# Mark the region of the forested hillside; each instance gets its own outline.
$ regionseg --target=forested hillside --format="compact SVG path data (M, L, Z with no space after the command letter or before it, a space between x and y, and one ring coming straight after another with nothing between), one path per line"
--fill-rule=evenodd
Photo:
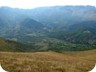
M59 52L68 51L78 51L85 50L96 49L96 7L92 6L52 6L48 7L43 7L32 9L22 9L6 7L0 7L0 37L17 42L28 45L29 46L34 46L27 49L29 49L30 52L30 49L33 50L35 49L35 51L48 51L50 50Z

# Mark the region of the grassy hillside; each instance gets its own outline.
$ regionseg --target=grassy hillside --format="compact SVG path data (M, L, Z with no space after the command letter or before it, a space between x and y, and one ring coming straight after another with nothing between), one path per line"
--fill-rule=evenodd
M10 72L87 72L91 70L94 66L96 62L96 50L89 50L89 51L73 52L55 53L57 52L40 52L28 53L24 53L20 52L22 53L14 52L16 53L10 52L0 52L0 64L2 64L2 67L6 70Z
M19 43L15 41L11 41L0 38L0 51L2 51L7 52L5 51L10 52L8 51L13 52L21 52L30 51L34 51L32 49L34 48L31 46L20 43Z

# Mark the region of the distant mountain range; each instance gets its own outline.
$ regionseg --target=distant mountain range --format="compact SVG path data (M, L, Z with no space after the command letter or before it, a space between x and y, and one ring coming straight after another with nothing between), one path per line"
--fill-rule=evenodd
M38 51L46 51L50 50L62 52L60 51L75 51L84 50L95 49L96 47L96 8L93 6L52 6L50 7L43 7L32 9L21 9L6 7L1 7L0 10L0 37L17 42L22 43L22 44L30 46L30 45L33 46L27 49L33 51L34 51L34 49ZM27 51L26 48L25 50Z

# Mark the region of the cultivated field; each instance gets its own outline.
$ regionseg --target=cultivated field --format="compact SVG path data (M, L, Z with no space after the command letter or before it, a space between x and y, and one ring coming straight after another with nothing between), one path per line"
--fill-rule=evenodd
M96 50L90 50L92 51L76 52L66 52L62 53L50 52L40 52L28 53L14 52L16 53L12 52L0 52L0 63L4 69L8 71L9 72L87 72L91 70L94 66L96 63Z

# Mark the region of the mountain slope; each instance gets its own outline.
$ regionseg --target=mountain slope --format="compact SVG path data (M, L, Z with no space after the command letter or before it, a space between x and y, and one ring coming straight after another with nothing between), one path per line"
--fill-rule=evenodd
M9 52L22 52L29 51L27 52L32 51L32 48L34 47L30 46L16 42L17 41L11 41L0 38L0 51Z
M22 11L21 13L19 9L15 9L7 7L1 7L0 10L0 37L4 37L10 39L16 38L15 39L15 40L19 40L21 37L21 39L24 38L28 37L26 38L30 37L27 35L36 34L37 35L40 31L41 35L43 32L41 31L44 31L44 27L45 27L42 23L38 22L35 20L34 20L28 16L22 13Z
M33 9L29 11L29 16L30 16L34 19L44 24L45 24L50 27L58 29L59 27L59 29L63 29L64 31L64 28L68 27L68 26L73 24L77 22L87 21L91 20L95 21L96 19L96 8L93 6L54 6L50 7L44 7ZM28 11L26 11L27 13L28 15Z
M84 43L86 44L87 43L89 42L89 44L91 44L89 41L93 42L94 44L95 45L96 42L95 41L96 41L96 21L84 21L84 22L77 23L69 26L69 28L66 31L54 31L51 34L49 34L49 36L54 37L59 39L63 39L64 40L70 41L74 43L83 43L84 44ZM95 40L93 41L93 40ZM92 40L92 41L91 41Z
M25 44L34 46L34 49L38 51L44 51L49 50L61 52L66 51L75 51L84 50L95 49L96 47L96 8L93 6L52 6L50 7L44 7L32 9L20 9L5 7L1 7L0 10L0 37L1 37Z

